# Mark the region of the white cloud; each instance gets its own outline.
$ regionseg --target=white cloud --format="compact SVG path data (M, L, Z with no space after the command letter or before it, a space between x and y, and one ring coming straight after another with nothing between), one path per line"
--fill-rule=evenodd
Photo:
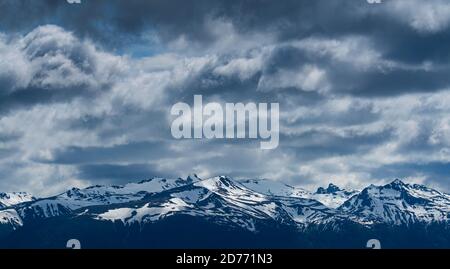
M5 36L0 35L0 78L1 88L7 94L16 89L27 86L29 84L32 77L32 69L26 57L17 45L12 45L7 41ZM0 89L0 95L2 93Z
M111 83L122 70L123 60L119 57L100 52L90 42L78 40L73 34L53 25L46 25L35 29L22 38L6 41L4 37L0 39L0 57L2 64L2 70L0 70L0 81L8 80L3 86L10 91L14 91L29 87L36 87L51 90L62 90L66 89L75 90L83 88L93 90L101 89L103 85Z
M298 68L281 68L272 73L267 71L268 56L275 48L290 45L313 56L322 57L360 69L385 68L407 68L396 63L385 61L369 40L357 37L330 39L310 38L286 44L270 45L270 38L261 45L237 33L232 24L221 22L219 30L232 35L223 37L224 44L216 44L201 56L179 50L139 59L120 56L96 48L92 42L80 39L61 28L54 26L40 26L24 37L11 40L0 37L0 79L9 91L16 91L29 86L37 86L59 91L70 88L76 91L80 85L100 94L84 99L70 99L60 103L44 103L0 115L0 133L19 133L18 139L2 145L15 150L15 154L7 160L0 160L0 173L20 163L20 168L1 176L19 180L0 181L0 190L24 190L39 194L53 194L64 190L70 186L84 186L92 182L80 179L74 166L39 163L35 160L53 160L55 150L72 146L87 147L107 147L150 139L155 134L162 136L170 131L169 123L166 130L159 125L167 118L149 119L150 113L164 111L166 99L173 95L182 96L181 89L205 74L221 75L221 79L235 76L244 81L261 72L258 90L266 91L258 94L279 94L268 91L283 88L295 88L303 91L318 92L328 98L312 105L281 98L282 135L295 137L314 131L324 136L312 138L313 142L354 141L355 152L350 154L330 152L309 160L300 159L303 152L295 152L296 148L288 148L282 138L279 150L264 154L245 145L218 144L190 141L172 143L171 149L176 148L177 155L143 162L151 162L163 170L184 173L199 172L203 175L214 175L233 172L275 179L297 184L301 181L309 182L311 188L333 181L344 186L360 188L368 182L375 183L389 180L371 174L372 169L388 164L429 160L450 161L450 139L447 134L450 124L448 104L450 100L448 92L407 95L389 98L358 98L350 96L334 96L330 90L333 85L327 70L315 63L298 63ZM426 150L406 153L401 149L420 140L424 130L429 131L428 146L441 146L439 152ZM358 113L373 116L372 120L344 123ZM91 128L71 128L70 124L78 123L82 125L92 119L100 121ZM360 149L358 139L365 136L379 138ZM308 146L304 139L292 146ZM232 44L238 44L233 50Z
M263 91L267 91L275 89L294 88L305 91L312 91L323 92L327 91L329 86L327 78L326 71L314 65L306 64L298 70L279 70L273 74L263 74L258 84L258 90Z
M381 52L374 49L370 39L360 36L352 36L337 39L317 38L308 38L292 43L293 46L303 50L308 53L323 57L329 57L334 60L350 64L358 68L368 69L384 67L388 64L384 60L383 62Z
M224 76L238 76L242 80L246 80L250 78L258 72L262 70L263 62L262 56L251 58L241 58L233 59L224 65L219 66L215 68L213 72L216 74Z
M430 0L426 1L420 0L397 0L393 1L389 1L385 2L387 11L391 13L395 18L403 21L421 33L434 33L446 29L450 23L450 2L446 0Z
M15 149L15 154L6 160L0 160L0 176L25 179L18 186L16 181L0 181L0 189L7 191L24 190L38 195L54 194L74 185L83 186L89 182L79 179L76 168L72 166L41 163L35 161L51 161L55 150L73 146L86 147L92 146L103 147L125 144L131 142L152 139L150 131L163 133L163 130L152 130L152 122L140 118L130 130L109 124L92 129L71 129L70 124L83 122L85 118L112 119L122 119L130 108L146 113L163 110L164 97L169 94L171 88L180 88L190 80L194 79L206 69L210 70L218 64L216 55L200 57L188 57L172 54L161 55L140 59L134 59L115 55L98 49L90 41L81 40L68 31L56 26L49 25L38 27L23 37L7 41L3 36L0 40L0 59L5 62L5 68L0 70L0 80L9 80L11 85L2 84L10 91L17 91L31 87L42 87L50 90L59 91L70 89L76 91L81 87L85 87L96 94L89 98L71 99L56 103L38 103L30 107L19 108L12 113L0 115L0 126L1 134L16 133L21 135L15 140L8 142L3 146ZM100 136L105 129L117 133L108 137ZM15 165L22 167L12 171L3 168ZM142 134L141 129L147 129Z

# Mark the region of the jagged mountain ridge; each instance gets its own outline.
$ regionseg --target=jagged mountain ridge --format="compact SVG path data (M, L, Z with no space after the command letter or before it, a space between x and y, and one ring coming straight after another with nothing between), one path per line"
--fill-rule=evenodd
M11 225L13 229L23 225L23 219L34 219L47 218L68 215L81 208L104 205L117 204L140 200L146 195L150 193L156 193L182 185L199 179L189 177L186 179L174 179L154 178L136 183L131 183L121 186L102 186L98 185L89 187L84 189L73 188L59 195L47 198L36 199L35 198L10 206L6 209L0 209L0 224L7 224Z
M265 194L274 196L295 197L308 199L312 199L318 201L326 206L330 208L336 209L352 196L359 192L355 190L347 190L341 189L334 184L330 183L327 189L321 187L315 192L311 192L304 189L298 187L294 187L286 184L265 179L250 179L238 181L248 188L257 192Z
M11 209L10 207L24 203L36 200L36 198L29 194L25 192L13 192L9 193L0 193L0 225L8 225L12 227L15 227L23 225L22 220L15 209Z
M214 229L220 233L230 231L238 237L243 236L247 233L256 235L279 234L290 230L289 240L294 234L314 233L321 238L321 234L325 233L329 237L347 233L348 231L365 233L382 225L395 226L418 224L432 225L445 223L442 229L446 229L450 210L450 196L422 185L409 185L398 180L383 186L369 186L360 192L345 190L331 184L326 188L320 188L315 192L309 192L303 189L267 180L235 180L225 176L203 179L193 175L185 179L171 179L155 178L121 186L94 186L83 189L72 189L54 197L35 199L0 209L0 239L5 234L12 237L4 242L15 242L18 235L24 234L25 238L41 232L45 228L44 232L60 229L59 234L86 227L83 233L89 233L92 227L97 227L100 234L105 230L134 230L138 233L159 224L165 227L170 223L202 223L199 229ZM176 234L179 228L172 228L171 233ZM325 198L334 200L329 202L320 202Z
M158 191L154 191L154 188L136 188L138 196L121 190L128 188L114 187L107 192L102 191L105 187L97 186L81 190L71 190L56 197L18 206L17 211L24 219L44 218L78 214L82 211L84 215L88 215L98 221L119 221L131 225L136 223L143 224L156 221L175 215L185 215L201 217L221 225L244 228L250 231L256 231L255 222L265 222L280 223L295 226L318 222L327 222L326 218L332 218L336 215L335 211L314 200L296 197L276 197L259 193L249 189L238 182L224 176L201 180L195 176L166 189L157 187ZM93 213L89 212L90 207L97 207L97 212ZM106 194L113 199L104 199ZM165 182L161 179L156 179L157 182ZM148 181L140 184L146 184L155 180ZM98 189L102 189L101 196Z
M126 225L143 225L179 215L197 217L219 225L244 229L256 233L259 225L285 225L297 228L304 228L311 225L332 225L343 222L351 222L356 224L369 225L383 223L393 225L399 225L420 222L447 222L450 215L450 196L422 185L410 185L397 180L384 186L369 186L360 192L343 190L332 184L326 188L319 188L315 193L280 183L266 180L236 180L223 176L200 180L195 174L185 179L172 179L154 178L136 183L131 183L121 186L94 186L84 189L72 189L59 195L43 199L32 199L0 210L0 224L9 225L14 229L24 226L30 221L57 217L74 217L83 216L99 222L121 222Z
M9 207L15 205L25 202L27 202L35 200L36 198L32 196L32 195L25 192L12 192L10 193L0 193L0 209L3 208Z
M450 217L450 195L435 190L422 185L415 184L413 185L407 184L397 179L391 183L384 186L377 186L371 185L358 194L346 201L339 209L347 214L354 220L360 223L370 224L377 223L385 223L397 225L414 223L419 222L447 222Z

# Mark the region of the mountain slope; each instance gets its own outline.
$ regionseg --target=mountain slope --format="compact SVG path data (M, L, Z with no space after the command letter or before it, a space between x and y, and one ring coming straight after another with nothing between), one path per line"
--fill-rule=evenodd
M136 183L131 183L121 186L92 186L85 189L80 189L74 188L66 192L56 196L42 199L37 199L24 193L19 193L3 195L3 201L7 201L8 209L0 209L0 224L10 226L10 228L15 229L28 221L32 221L38 219L44 219L53 217L73 215L76 210L83 208L94 206L117 204L141 200L147 195L153 193L158 193L162 191L194 182L199 180L194 174L185 179L172 179L154 178Z
M11 193L0 193L0 209L3 208L8 207L19 204L24 202L28 202L36 199L31 195L25 192L13 192Z
M0 225L5 226L10 230L13 230L23 225L23 222L17 211L12 207L20 205L20 204L36 200L36 198L29 194L25 192L14 192L10 193L0 193Z
M358 193L358 191L341 189L333 184L330 184L327 189L320 188L315 192L310 192L301 188L295 187L279 182L269 180L252 179L248 180L244 180L238 181L248 188L254 191L268 195L273 196L293 197L316 200L320 202L326 206L330 208L337 208L341 205L347 200L354 195Z
M66 192L56 196L44 199L40 199L32 202L19 205L16 209L22 218L45 218L69 214L73 211L82 208L93 206L116 204L124 203L141 200L148 194L157 193L173 188L185 185L200 180L195 176L190 176L186 179L174 179L154 178L136 183L131 183L121 186L94 186L83 189L74 188Z
M295 227L323 221L333 216L337 213L314 200L294 197L278 197L268 196L251 190L230 178L222 176L199 181L185 186L168 191L156 197L149 196L149 201L141 206L133 207L128 206L111 209L94 217L99 220L120 221L127 224L153 222L176 215L200 216L214 223L231 227L241 227L253 232L259 231L257 226L263 223L280 224Z
M445 222L449 220L450 214L450 195L448 195L422 185L415 184L413 185L407 184L399 180L396 180L391 183L383 186L370 186L357 195L353 196L338 209L350 215L352 219L364 224L384 223L397 225L414 223L419 222Z
M305 198L309 196L310 192L306 190L276 181L264 179L246 179L238 181L240 183L249 189L263 194L274 196L292 197Z
M15 228L23 225L22 219L21 219L16 210L12 209L6 209L0 211L0 224L3 225L7 225L13 228L14 229Z
M328 187L326 189L321 187L314 193L309 196L312 200L313 199L317 200L321 202L325 205L331 208L337 208L343 204L346 201L353 196L359 193L359 191L342 189L335 185L331 183L330 183Z
M394 246L404 245L423 246L450 246L450 238L448 221L450 214L450 196L422 185L410 185L398 180L383 186L369 186L360 192L344 190L332 184L313 192L267 180L237 180L224 176L202 179L194 175L184 179L170 179L156 178L120 186L94 186L83 189L73 189L53 197L21 202L0 209L0 246L60 246L68 237L81 239L96 247L193 247L237 247L322 247L363 246L367 238L379 238ZM48 238L41 243L41 238Z

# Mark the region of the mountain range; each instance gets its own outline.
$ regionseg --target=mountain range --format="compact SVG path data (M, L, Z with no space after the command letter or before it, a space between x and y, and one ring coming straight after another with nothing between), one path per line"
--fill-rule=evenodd
M313 192L271 180L259 179L235 180L226 176L202 179L195 175L191 175L184 179L153 178L120 186L93 186L83 189L74 188L53 197L37 198L25 193L0 193L0 248L64 248L68 239L78 239L84 248L365 248L368 239L377 239L386 248L450 248L449 222L450 214L450 195L422 185L404 183L400 179L383 186L371 185L360 191L342 189L333 184Z

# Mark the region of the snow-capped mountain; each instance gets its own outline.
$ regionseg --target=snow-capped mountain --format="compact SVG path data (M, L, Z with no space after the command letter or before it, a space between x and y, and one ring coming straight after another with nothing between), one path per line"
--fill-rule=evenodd
M350 198L360 192L356 190L350 190L342 189L335 185L331 183L326 189L321 187L318 188L317 191L309 196L312 199L318 200L325 205L331 208L337 208Z
M31 203L27 203L17 207L18 214L22 217L27 218L43 218L66 215L75 210L87 207L105 205L118 204L142 200L147 194L158 193L170 189L192 183L199 180L195 175L190 176L185 179L174 179L154 178L136 183L131 183L121 186L103 186L97 185L82 189L74 188L66 192L56 196L44 199L40 199Z
M19 204L24 202L28 202L36 199L31 195L25 192L12 192L10 193L0 193L0 209L3 208L8 207Z
M252 190L268 195L275 196L294 197L308 199L312 199L320 202L326 206L330 208L337 208L354 195L358 193L358 191L341 189L337 186L331 183L326 189L321 187L315 192L310 192L304 189L297 187L295 187L279 182L268 180L250 179L252 180L241 180L240 182L247 187Z
M8 225L14 228L23 225L22 220L15 209L9 207L18 205L22 203L33 201L36 199L33 196L25 192L13 192L11 193L0 193L0 225Z
M0 211L0 225L7 225L13 229L15 229L18 227L22 226L23 224L21 217L18 214L16 210L12 209L5 209Z
M216 177L202 180L195 175L182 179L172 179L154 178L136 183L131 183L121 186L94 186L83 189L72 189L59 195L43 199L35 199L24 194L9 195L10 199L8 210L0 210L1 223L9 223L15 226L22 225L28 220L74 215L82 213L100 221L121 221L125 224L142 223L150 223L175 215L191 215L213 220L218 223L243 227L249 230L255 230L255 221L265 221L278 222L302 227L306 225L324 223L345 219L362 224L388 223L397 225L420 221L447 221L450 214L450 196L421 185L410 185L397 180L385 186L370 186L361 192L344 190L331 183L327 188L320 188L315 192L310 192L300 188L269 180L241 180L237 181L225 176ZM94 214L88 211L93 207L98 208ZM13 201L24 201L13 206Z
M341 189L332 183L326 188L320 188L314 192L268 180L237 180L224 176L202 179L193 174L185 179L171 179L155 178L121 186L94 186L83 189L73 189L56 196L38 199L22 194L3 196L5 202L7 196L9 200L0 211L0 240L3 233L27 237L37 233L36 229L42 229L46 232L52 230L43 229L48 225L62 229L61 233L77 230L81 227L97 227L100 234L106 231L130 231L138 227L137 231L142 231L149 227L157 227L161 223L172 223L174 235L179 231L180 225L187 223L201 223L200 233L203 229L212 230L226 234L231 231L254 234L282 234L287 231L292 234L317 232L316 237L325 232L329 236L344 233L363 232L378 225L398 226L416 224L445 224L442 229L448 226L450 214L450 195L438 191L422 185L410 185L398 180L384 186L369 186L360 192Z
M98 214L95 218L99 220L115 221L119 220L127 224L157 221L175 215L181 215L200 216L218 224L245 228L250 231L257 231L255 225L262 222L281 223L294 226L323 221L328 218L334 216L335 212L314 200L295 197L273 197L249 189L244 185L225 176L221 176L195 182L189 185L167 191L165 195L159 196L157 202L150 201L137 208L133 207L117 208Z
M273 196L295 197L304 198L308 197L310 194L310 192L301 188L295 187L276 181L264 179L246 179L238 181L247 188L260 193Z
M367 224L380 223L386 223L399 225L402 224L409 224L417 222L447 222L450 217L450 195L435 190L422 185L415 184L413 185L407 184L399 180L396 180L391 183L384 186L377 186L371 185L358 194L354 196L344 203L339 209L343 212L347 213L351 218L361 223Z
M153 193L157 193L191 183L199 180L195 175L182 179L174 179L154 178L136 183L131 183L121 186L93 186L83 189L73 188L64 193L56 196L43 199L37 199L25 193L19 193L4 195L4 200L8 206L16 205L8 210L0 210L0 223L4 224L9 223L14 229L18 226L23 226L23 219L39 219L70 215L75 211L79 209L94 206L117 204L141 200L147 195Z

